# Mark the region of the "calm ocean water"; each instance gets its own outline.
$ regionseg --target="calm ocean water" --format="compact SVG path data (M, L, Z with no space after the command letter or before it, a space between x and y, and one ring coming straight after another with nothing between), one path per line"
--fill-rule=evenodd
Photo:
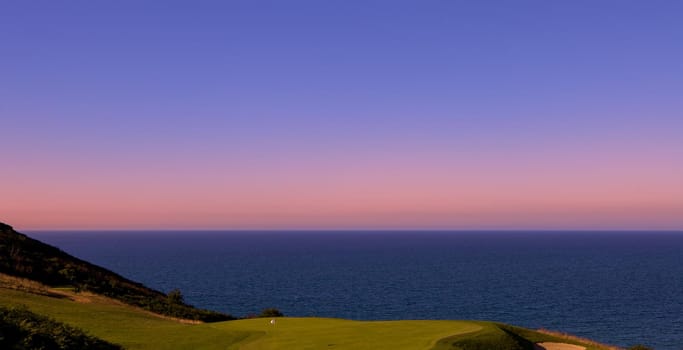
M256 313L267 307L276 307L289 316L318 316L370 320L403 319L478 319L499 321L527 327L558 330L621 346L643 343L659 349L683 349L683 233L617 232L306 232L28 232L32 236L55 245L72 254L164 291L179 287L190 304L242 316Z

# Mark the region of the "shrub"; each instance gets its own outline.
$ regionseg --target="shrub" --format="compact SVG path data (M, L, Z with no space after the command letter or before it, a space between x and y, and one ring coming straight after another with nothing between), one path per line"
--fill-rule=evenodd
M172 304L183 304L184 302L184 298L180 290L178 289L174 289L168 293L167 296L168 302Z
M285 315L277 309L275 308L267 308L263 310L262 311L258 317L282 317Z

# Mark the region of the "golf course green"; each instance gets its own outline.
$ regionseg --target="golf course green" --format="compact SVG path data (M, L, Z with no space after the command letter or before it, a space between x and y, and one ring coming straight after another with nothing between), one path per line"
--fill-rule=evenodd
M6 278L0 286L0 307L25 307L34 312L81 329L94 336L130 349L342 349L432 349L437 350L454 349L533 349L534 343L543 342L557 342L578 344L590 349L602 349L596 346L516 327L491 322L471 321L410 320L400 321L358 321L323 318L257 318L211 323L196 323L169 318L98 295L55 289L44 289L45 293L21 290L9 285Z

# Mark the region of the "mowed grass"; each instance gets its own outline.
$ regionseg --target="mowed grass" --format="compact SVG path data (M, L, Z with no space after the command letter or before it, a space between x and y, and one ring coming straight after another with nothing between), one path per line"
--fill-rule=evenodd
M239 349L235 345L254 336L259 336L256 332L243 331L239 330L231 331L212 327L214 324L184 324L173 320L165 319L142 310L105 299L96 299L90 302L78 302L63 298L54 298L0 288L0 305L8 306L19 305L25 305L33 312L51 317L57 320L79 328L90 334L111 342L122 345L128 349Z
M479 331L481 327L474 323L463 321L374 321L368 322L337 319L311 318L277 318L275 324L270 324L269 319L253 319L219 323L211 326L222 330L242 332L260 332L261 336L248 341L244 341L240 349L248 350L309 349L432 349L439 339L453 335Z
M224 349L263 350L296 349L357 349L427 350L496 349L533 349L532 342L553 341L581 344L581 342L563 339L529 330L490 322L470 321L438 321L430 320L408 321L357 321L321 318L276 318L275 324L271 324L269 319L251 319L213 323L189 324L166 318L103 297L72 294L74 300L34 294L0 287L0 306L15 306L24 305L32 311L74 326L102 339L122 345L128 349ZM587 346L588 349L603 349L603 347Z
M472 323L457 321L415 321L363 322L335 319L307 318L278 318L273 326L268 319L253 319L205 324L184 324L171 320L164 319L137 309L115 303L107 304L99 302L84 303L35 295L16 291L0 289L0 305L25 305L35 312L47 315L85 330L94 335L132 349L156 349L160 348L185 349L317 349L323 347L333 349L431 349L439 339L460 333L477 331L480 327Z
M255 319L199 324L186 324L154 315L142 310L103 298L94 297L88 302L44 296L13 290L0 288L0 306L25 305L31 310L82 329L91 334L114 343L120 344L129 349L340 349L432 349L439 339L467 332L475 332L481 327L474 323L462 321L407 321L365 322L335 319L311 318L277 318L274 326L269 319Z

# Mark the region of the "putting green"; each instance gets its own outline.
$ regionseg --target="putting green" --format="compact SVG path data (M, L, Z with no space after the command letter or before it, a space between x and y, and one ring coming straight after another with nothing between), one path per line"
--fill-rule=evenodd
M462 321L374 321L370 322L335 319L311 318L277 318L275 324L271 324L269 319L253 319L219 323L211 325L218 329L234 332L259 332L258 336L242 342L240 349L248 350L259 349L271 350L282 349L392 349L431 349L439 339L454 335L478 331L481 327L474 323Z
M63 297L47 296L0 287L0 305L9 307L24 305L32 311L74 326L102 339L122 345L128 349L231 349L254 350L305 349L355 349L429 350L496 349L528 349L534 342L563 340L529 330L490 322L472 321L405 320L397 321L357 321L323 318L276 318L274 324L268 319L261 318L202 324L189 324L162 317L102 296L72 293L62 291ZM587 349L600 349L590 345Z

